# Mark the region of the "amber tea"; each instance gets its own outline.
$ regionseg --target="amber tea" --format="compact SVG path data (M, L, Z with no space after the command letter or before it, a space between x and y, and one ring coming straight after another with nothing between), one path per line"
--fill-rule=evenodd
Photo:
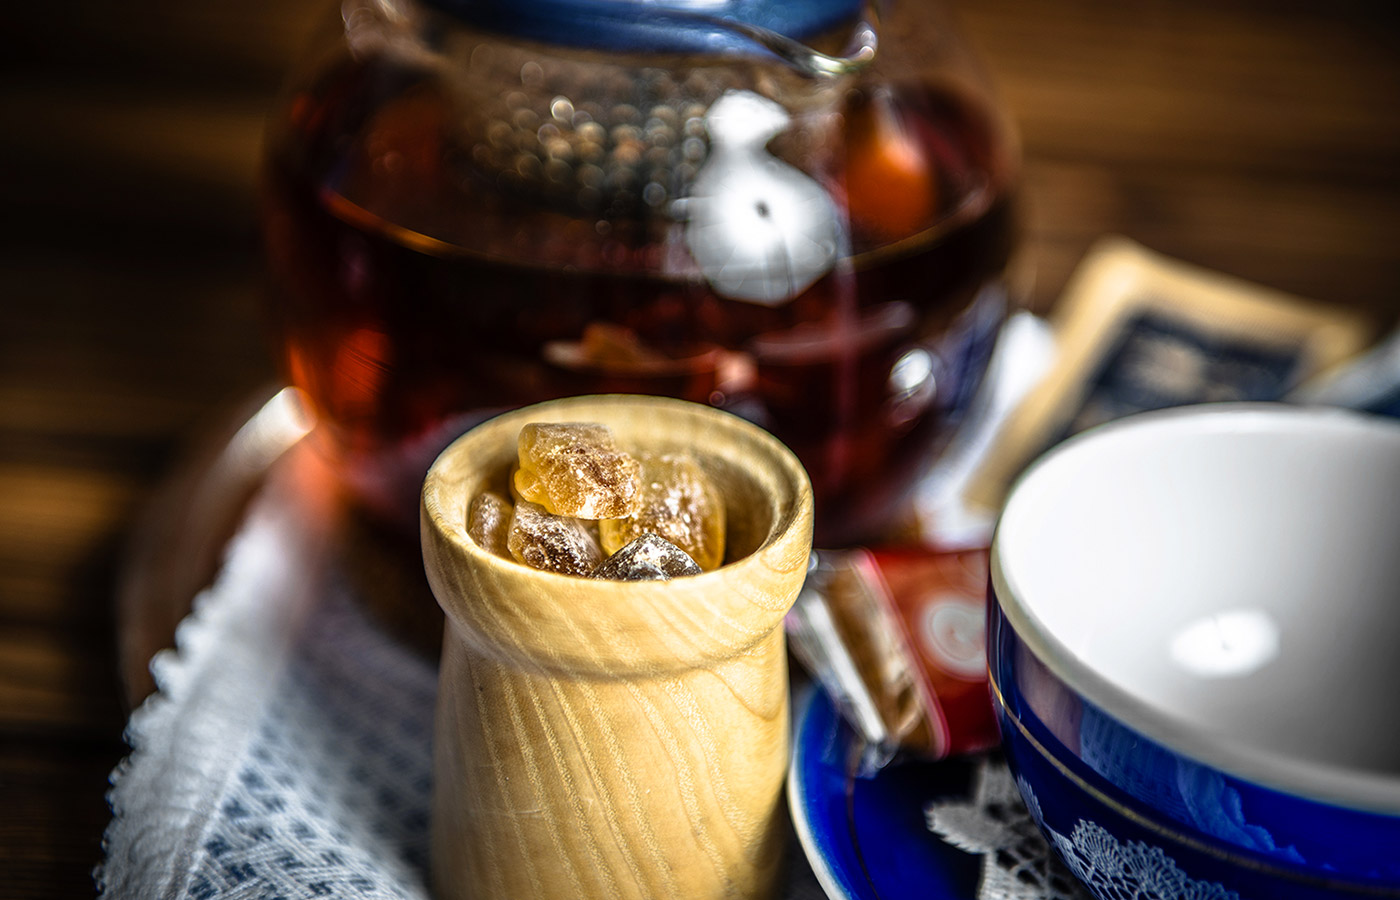
M346 480L369 506L415 530L418 488L431 461L453 436L498 411L572 394L622 393L667 395L720 407L760 424L795 451L814 482L819 545L864 540L878 533L958 417L983 370L1006 306L1001 281L1013 240L1012 174L990 117L956 90L920 83L849 92L838 113L757 146L769 168L800 157L809 170L781 176L810 179L830 198L842 241L829 268L778 301L749 285L732 286L685 230L686 184L702 184L706 167L729 153L704 110L669 104L659 87L655 106L633 109L636 124L596 129L599 110L508 108L475 135L464 135L459 104L439 83L380 59L345 64L291 99L283 133L273 137L266 180L266 233L274 285L273 318L286 372L313 400L332 435ZM781 214L761 197L745 211L762 227L776 227Z

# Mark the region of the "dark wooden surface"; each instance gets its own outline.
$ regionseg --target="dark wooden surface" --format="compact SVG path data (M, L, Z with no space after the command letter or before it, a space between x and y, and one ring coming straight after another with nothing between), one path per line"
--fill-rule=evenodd
M263 114L291 58L327 4L305 0L250 0L243 2L57 0L7 6L7 50L0 64L0 718L0 897L89 897L108 813L104 798L108 772L122 756L124 718L115 647L114 581L135 514L200 433L274 377L259 318L260 268L253 187ZM1160 251L1316 299L1365 309L1380 328L1393 326L1400 308L1400 41L1389 5L1319 0L962 0L959 14L1022 131L1031 216L1027 251L1036 268L1035 304L1047 306L1090 241L1106 232L1125 233Z

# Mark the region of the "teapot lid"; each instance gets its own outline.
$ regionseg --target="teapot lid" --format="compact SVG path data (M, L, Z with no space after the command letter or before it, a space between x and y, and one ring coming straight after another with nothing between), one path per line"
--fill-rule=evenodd
M743 29L757 28L799 41L835 27L859 14L864 0L426 0L431 5L478 28L520 38L566 46L626 52L658 52L724 54L753 50L756 46Z

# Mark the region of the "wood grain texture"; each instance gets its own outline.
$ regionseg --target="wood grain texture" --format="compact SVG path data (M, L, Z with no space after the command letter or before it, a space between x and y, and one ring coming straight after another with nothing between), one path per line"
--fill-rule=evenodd
M751 424L707 407L640 397L588 397L543 404L492 420L450 446L427 476L423 505L424 557L430 583L448 618L439 690L432 846L434 886L441 897L716 898L770 896L779 870L783 840L781 793L788 750L788 683L781 621L805 578L811 538L812 498L806 475L787 449ZM520 426L537 421L593 421L612 426L622 448L694 451L719 486L730 527L729 563L704 575L661 582L613 582L537 571L479 548L465 533L465 511L473 495L499 482L514 457Z

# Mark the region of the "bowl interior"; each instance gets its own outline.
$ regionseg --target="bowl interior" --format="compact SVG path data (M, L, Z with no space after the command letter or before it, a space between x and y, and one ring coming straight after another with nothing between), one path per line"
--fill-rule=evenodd
M1004 511L996 539L999 577L1030 644L1091 700L1161 742L1264 774L1277 785L1307 789L1312 778L1328 770L1362 776L1344 793L1369 779L1400 799L1400 716L1395 715L1400 677L1400 425L1339 412L1255 406L1224 406L1138 417L1067 442L1031 469L1016 487Z

